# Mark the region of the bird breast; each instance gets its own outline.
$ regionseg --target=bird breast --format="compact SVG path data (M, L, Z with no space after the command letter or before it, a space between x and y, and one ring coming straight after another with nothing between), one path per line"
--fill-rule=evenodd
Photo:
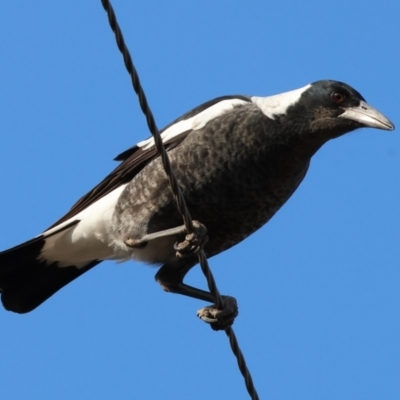
M238 243L266 223L287 200L296 189L304 177L309 165L309 157L301 157L290 143L277 139L278 132L274 128L274 124L255 105L237 107L233 112L211 121L204 128L188 135L181 144L169 152L170 159L193 219L199 220L207 227L210 240L205 249L209 255L214 255ZM182 225L182 219L177 210L161 161L158 157L142 170L127 186L121 195L114 213L111 230L118 251L130 251L133 258L137 258L141 249L127 250L123 242L124 237L129 236L138 240L145 235ZM170 244L164 241L160 246L164 249L159 258L166 257L164 248ZM183 237L175 237L170 242L179 241ZM174 252L171 246L169 257L174 257Z

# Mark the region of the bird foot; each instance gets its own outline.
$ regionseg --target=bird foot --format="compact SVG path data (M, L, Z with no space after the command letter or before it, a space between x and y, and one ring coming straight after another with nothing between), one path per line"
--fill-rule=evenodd
M187 234L184 241L180 243L175 243L174 248L176 251L176 257L181 258L187 257L201 250L208 240L207 231L206 227L198 221L194 220L193 225L194 230L193 233Z
M224 330L230 327L233 323L235 319L238 315L238 309L237 302L235 298L230 296L222 296L224 304L224 308L221 310L216 308L216 305L207 306L197 311L197 316L204 321L210 324L213 330Z

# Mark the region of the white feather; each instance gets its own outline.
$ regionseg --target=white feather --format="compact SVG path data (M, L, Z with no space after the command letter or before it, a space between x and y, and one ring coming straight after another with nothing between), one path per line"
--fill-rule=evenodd
M251 101L257 105L268 118L274 119L276 115L281 115L286 113L289 107L297 103L304 92L312 86L310 84L301 88L283 93L271 96L265 97L259 97L255 96L251 97Z
M219 102L188 119L177 122L162 132L161 137L164 143L169 140L188 130L197 130L202 128L211 120L233 109L237 105L246 104L246 100L236 99L227 99ZM154 146L154 138L150 138L140 142L136 145L146 150L147 150Z
M45 240L45 244L41 252L40 259L44 260L48 263L57 262L60 267L74 265L78 267L83 266L89 261L100 259L105 259L112 258L113 254L112 243L108 233L107 228L111 222L112 215L116 204L122 192L127 184L125 184L106 195L70 219L55 227L43 233ZM58 233L54 233L75 220L79 220L79 223Z

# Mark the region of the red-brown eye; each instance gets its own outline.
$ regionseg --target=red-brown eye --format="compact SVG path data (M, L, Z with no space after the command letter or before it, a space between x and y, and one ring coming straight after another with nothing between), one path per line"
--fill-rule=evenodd
M340 104L346 99L346 96L342 93L335 91L331 93L331 98L335 103Z

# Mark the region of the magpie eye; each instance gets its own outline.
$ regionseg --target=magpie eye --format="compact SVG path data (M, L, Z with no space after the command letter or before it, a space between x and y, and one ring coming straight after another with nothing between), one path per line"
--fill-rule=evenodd
M331 98L335 103L340 104L346 99L346 95L337 91L333 91L331 94Z

